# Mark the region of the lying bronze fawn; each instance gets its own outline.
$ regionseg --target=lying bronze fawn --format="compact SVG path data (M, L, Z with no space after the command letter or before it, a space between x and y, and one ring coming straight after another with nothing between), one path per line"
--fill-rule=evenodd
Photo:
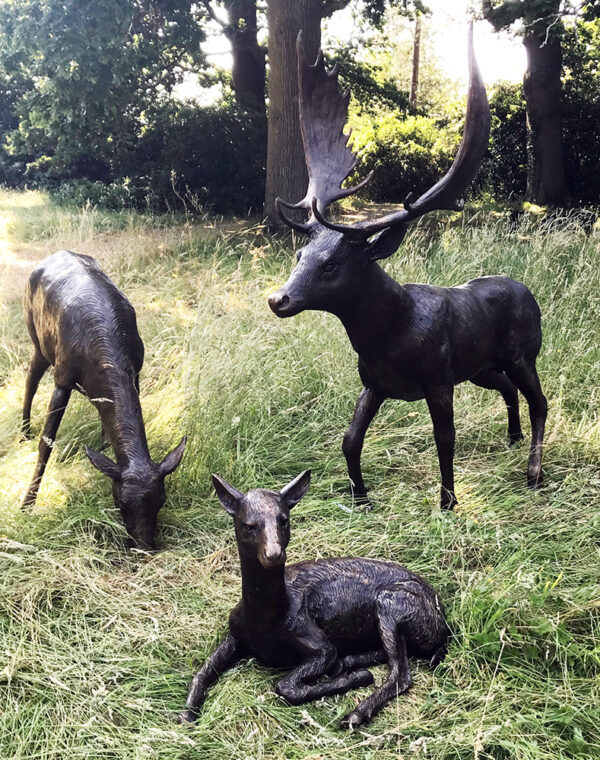
M39 455L34 475L24 500L24 506L34 503L57 432L72 391L76 389L83 393L98 410L103 425L103 436L114 448L116 462L86 447L86 453L94 466L112 479L114 500L122 515L127 529L139 549L153 549L158 510L165 502L164 478L180 464L186 439L159 463L153 463L149 454L139 398L139 374L143 363L144 347L137 330L135 312L132 306L91 257L66 251L59 251L41 262L32 272L26 289L25 306L27 325L34 347L34 354L28 373L23 412L23 434L29 436L32 401L41 378L49 366L53 364L55 386L39 446Z
M392 562L351 557L302 562L285 567L286 551L290 536L289 512L305 494L310 484L310 471L305 471L278 492L259 489L243 493L213 474L213 481L221 506L233 516L242 576L242 599L230 614L228 634L194 678L189 693L186 710L180 714L180 722L191 722L196 719L208 688L225 671L241 658L253 657L269 667L293 669L276 684L276 692L288 702L295 705L371 684L374 677L365 667L387 661L390 671L386 682L342 719L342 726L355 727L370 720L387 701L411 688L408 656L428 658L433 669L446 655L449 630L445 621L442 603L433 588L417 575Z
M536 359L541 346L540 309L527 287L503 276L480 277L457 287L438 287L420 284L399 285L376 262L393 254L404 238L409 222L433 210L463 208L458 200L476 173L488 142L490 115L484 86L475 62L470 29L469 42L470 81L464 137L450 172L417 200L376 220L346 225L333 223L324 218L328 205L361 187L339 189L357 161L342 130L346 119L349 94L339 95L336 71L326 72L321 52L313 66L304 59L302 37L298 38L300 116L309 180L307 194L301 202L291 205L277 198L278 211L289 226L309 236L309 243L297 252L297 264L286 284L268 298L270 307L278 317L289 317L307 309L328 311L340 319L358 356L358 370L364 386L343 443L353 494L364 500L367 495L360 464L365 433L385 398L412 401L425 398L432 418L441 474L441 508L452 509L456 503L453 468L455 433L453 417L453 386L466 380L501 393L508 407L508 430L511 444L523 438L519 418L518 389L529 404L532 438L528 470L528 485L535 488L542 482L541 457L547 406L536 370ZM304 224L285 216L284 207L310 211L310 218Z

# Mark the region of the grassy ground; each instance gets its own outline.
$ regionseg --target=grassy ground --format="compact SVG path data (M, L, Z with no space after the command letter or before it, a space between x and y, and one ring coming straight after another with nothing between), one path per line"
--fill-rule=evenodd
M550 404L545 457L546 484L538 494L524 489L528 445L506 447L506 411L499 395L465 384L456 393L457 452L456 469L459 506L453 515L437 511L438 471L430 422L424 403L387 402L368 434L362 463L377 507L368 512L352 506L340 444L360 388L355 359L341 325L331 316L311 312L280 321L267 310L266 294L285 279L293 261L289 247L266 241L258 229L179 224L130 215L55 208L42 194L0 194L0 757L17 759L326 760L333 758L482 758L531 760L600 756L600 550L600 390L600 236L586 237L577 227L510 233L501 224L474 217L469 224L416 229L386 267L399 279L452 285L481 274L503 273L524 281L535 292L543 312L544 346L538 369ZM312 490L293 513L290 561L350 553L396 560L429 578L444 598L454 635L447 660L433 673L413 662L414 689L389 705L371 725L353 735L338 731L338 720L367 690L299 707L286 707L272 690L278 675L251 662L238 665L213 688L194 730L175 725L193 671L225 632L228 611L239 596L238 564L230 521L210 491L209 472L221 473L240 488L280 486L308 466L314 469ZM99 425L93 409L82 397L71 401L34 511L24 514L18 507L35 463L36 442L19 442L19 415L30 348L21 308L22 287L34 260L64 246L96 256L136 307L146 350L141 392L152 454L158 459L187 432L190 441L181 467L168 481L168 503L161 514L161 552L152 557L124 550L124 529L112 505L109 482L88 465L82 446L99 444ZM34 402L34 430L40 429L53 383L47 375Z

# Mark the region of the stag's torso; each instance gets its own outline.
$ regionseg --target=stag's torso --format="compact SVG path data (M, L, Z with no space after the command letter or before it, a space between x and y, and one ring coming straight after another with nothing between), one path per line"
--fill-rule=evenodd
M59 385L92 393L100 390L89 387L111 369L136 375L142 367L144 349L137 330L135 312L132 306L91 257L66 251L60 251L41 262L31 273L25 296L25 307L29 331L35 345L55 369L55 381Z
M367 323L359 340L348 331L359 356L359 371L364 384L386 397L409 401L425 398L428 388L437 385L458 384L488 370L502 371L519 359L519 355L541 345L540 315L537 303L525 286L507 277L493 276L475 279L457 287L441 287L419 284L409 284L390 290L378 305L378 330L370 333Z
M245 610L243 599L230 616L230 628L233 635L243 643L248 653L271 667L293 667L301 662L305 655L296 643L300 637L310 641L312 628L316 625L336 648L340 656L382 648L377 625L376 601L382 591L399 591L394 597L394 605L401 606L404 598L413 602L418 597L419 615L412 616L402 629L410 655L428 657L445 643L449 632L445 621L443 605L434 589L417 575L394 563L361 558L338 558L298 563L286 568L285 575L288 603L287 611L281 616L257 615L253 609Z

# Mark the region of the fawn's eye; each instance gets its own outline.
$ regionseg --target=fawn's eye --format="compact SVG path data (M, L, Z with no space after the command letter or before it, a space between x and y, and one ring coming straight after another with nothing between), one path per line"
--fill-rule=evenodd
M256 531L256 527L258 527L254 524L243 524L244 531L250 534L254 533Z
M333 272L335 271L337 267L337 263L332 261L325 263L323 267L323 272L328 274Z

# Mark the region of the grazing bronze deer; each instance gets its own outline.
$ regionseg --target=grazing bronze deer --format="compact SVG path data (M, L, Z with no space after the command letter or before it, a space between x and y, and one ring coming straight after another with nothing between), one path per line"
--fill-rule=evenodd
M340 319L358 356L358 370L364 385L343 443L353 494L365 500L367 493L359 463L366 430L385 399L426 400L432 418L441 474L441 508L452 509L456 503L453 470L455 431L453 419L453 386L466 380L501 393L508 408L508 430L511 443L522 439L517 390L521 391L529 404L532 438L527 484L534 489L542 482L541 457L547 406L535 367L541 344L540 310L530 291L523 284L502 276L481 277L456 287L396 283L376 262L395 253L411 221L434 210L460 210L464 204L458 200L475 175L488 143L490 116L485 89L474 57L471 28L469 34L469 92L463 139L452 167L440 181L416 200L380 218L348 224L334 223L326 218L327 205L358 190L368 179L353 187L341 189L341 184L357 163L343 131L350 93L339 94L336 69L327 73L321 51L314 66L305 61L301 34L298 39L299 102L301 127L310 183L305 198L294 205L277 199L278 213L290 227L307 235L310 242L296 253L298 262L286 284L269 297L269 305L278 317L290 317L306 309L328 311ZM284 209L304 209L311 214L305 223L287 217Z
M99 413L103 427L103 436L113 447L116 461L86 447L86 452L93 466L112 479L114 500L137 547L145 550L153 548L158 512L165 501L164 479L181 463L186 439L159 463L153 462L149 454L139 398L139 373L143 364L144 347L137 330L135 311L130 303L91 257L66 251L60 251L45 259L34 269L29 279L25 296L25 309L28 329L34 346L34 353L28 373L23 411L23 434L29 436L32 401L41 378L51 364L54 368L54 389L39 446L39 455L34 475L24 500L24 507L34 503L57 432L72 391L76 389L88 397Z
M342 726L351 728L367 722L392 698L410 689L411 681L408 656L428 659L432 669L446 656L449 633L440 597L429 584L417 575L393 562L352 557L305 561L285 567L286 549L290 539L289 512L305 494L310 484L310 471L305 471L278 492L262 489L252 490L245 494L213 474L213 483L222 506L233 517L242 577L242 599L230 614L228 634L193 679L185 709L179 716L180 723L194 722L205 699L207 688L240 659L253 657L269 667L291 669L276 685L276 692L291 704L297 705L329 695L340 694L374 682L368 666L387 662L390 670L386 682L342 719Z

